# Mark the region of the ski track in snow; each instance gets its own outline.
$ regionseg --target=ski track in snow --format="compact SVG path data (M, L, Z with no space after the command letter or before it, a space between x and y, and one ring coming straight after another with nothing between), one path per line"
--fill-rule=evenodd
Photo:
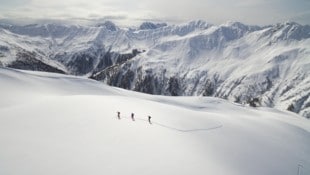
M190 129L186 130L185 129L181 129L174 127L163 124L159 122L153 121L152 120L150 125L155 125L165 128L172 130L178 131L181 132L191 132L204 131L208 131L218 129L223 127L223 125L221 124L218 125L213 127L205 128ZM136 120L141 121L148 123L149 123L148 120L140 118L136 118L136 116L133 122L138 121ZM122 117L119 119L116 117L119 120L124 119L131 120L133 120L129 117Z

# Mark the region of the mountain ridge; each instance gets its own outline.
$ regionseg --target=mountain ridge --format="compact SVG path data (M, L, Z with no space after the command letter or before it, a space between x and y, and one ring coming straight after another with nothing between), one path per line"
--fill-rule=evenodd
M63 25L53 24L42 24L23 26L0 26L0 61L3 66L24 69L41 70L77 75L87 76L114 86L152 94L179 96L214 96L236 102L273 107L284 110L290 110L308 118L310 117L310 61L310 26L289 22L262 27L246 25L238 22L229 22L219 25L213 25L201 20L175 25L167 25L148 22L138 28L121 28L110 22L94 26ZM45 64L44 70L41 65L34 62ZM17 67L15 61L20 61Z

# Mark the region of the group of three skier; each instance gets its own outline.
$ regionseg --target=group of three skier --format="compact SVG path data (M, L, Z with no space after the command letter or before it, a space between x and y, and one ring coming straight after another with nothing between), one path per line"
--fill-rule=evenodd
M135 121L134 114L135 113L131 113L131 118L134 122ZM148 121L151 125L152 124L151 121L151 116L148 116ZM117 113L118 120L119 119L121 119L119 110Z

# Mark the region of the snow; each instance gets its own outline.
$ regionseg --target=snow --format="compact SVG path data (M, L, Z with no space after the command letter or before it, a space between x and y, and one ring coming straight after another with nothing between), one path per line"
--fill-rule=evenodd
M48 73L24 71L0 68L0 174L6 175L11 174L51 175L58 174L74 175L85 174L142 174L146 175L171 174L180 174L255 175L289 175L298 173L302 175L310 174L310 121L297 115L269 108L252 108L227 102L218 98L194 97L169 97L149 95L124 90L107 86L85 78ZM135 113L136 121L131 121L129 114ZM152 126L147 121L147 115L152 116ZM116 111L121 111L121 119L117 120Z

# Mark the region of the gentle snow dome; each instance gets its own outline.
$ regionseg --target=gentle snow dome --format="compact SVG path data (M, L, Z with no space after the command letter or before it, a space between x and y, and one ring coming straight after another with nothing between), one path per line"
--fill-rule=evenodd
M208 21L212 23L222 23L228 21L239 21L245 23L263 25L280 22L291 21L295 21L302 24L310 24L310 0L181 0L177 1L171 0L170 1L164 0L95 0L90 1L80 0L52 0L0 0L0 19L39 19L77 19L84 20L105 19L110 19L127 24L132 23L136 23L147 20L184 21L200 19Z

